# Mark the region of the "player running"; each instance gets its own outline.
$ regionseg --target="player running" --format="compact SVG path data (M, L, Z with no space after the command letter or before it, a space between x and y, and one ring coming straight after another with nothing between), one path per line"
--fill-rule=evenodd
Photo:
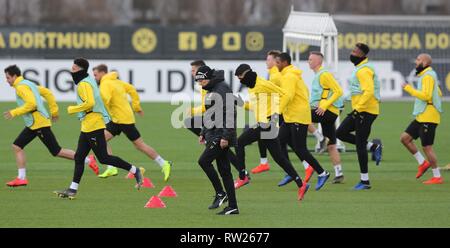
M310 101L311 107L312 122L321 124L323 134L328 140L327 148L335 170L335 177L332 182L335 183L342 183L344 179L340 156L336 146L336 132L335 123L340 111L343 106L343 100L341 97L343 94L343 90L332 74L327 69L322 66L323 62L323 54L315 51L310 54L308 62L311 69L316 73L313 81Z
M108 66L101 64L93 68L94 77L99 85L100 94L106 108L112 120L106 125L105 134L106 141L109 141L123 132L132 143L134 144L135 148L145 154L159 165L164 176L164 180L168 181L170 175L172 163L164 159L150 146L145 143L135 125L135 119L133 111L141 116L145 115L140 105L139 97L135 87L126 82L119 80L117 72L108 72ZM118 171L116 167L108 165L108 168L98 177L105 178L118 175ZM131 97L132 101L131 107L128 101L128 95ZM111 154L109 146L107 151Z
M74 160L75 152L69 149L61 148L54 135L51 129L51 121L58 121L58 107L54 96L50 90L25 79L21 74L20 68L15 65L11 65L4 69L8 84L15 89L16 95L17 108L4 112L4 117L9 120L22 115L26 126L13 143L12 147L15 154L18 171L19 176L5 185L12 187L25 186L29 183L26 174L26 159L24 149L27 145L37 137L39 138L53 156ZM84 159L84 164L88 164L94 173L98 174L98 168L95 159L92 155ZM49 108L50 114L44 104L42 97L47 101Z
M336 132L338 138L343 141L356 145L357 155L360 168L360 182L354 186L354 190L366 190L371 188L368 171L368 158L367 149L370 149L375 155L377 166L381 160L381 144L376 144L372 142L368 142L368 138L370 134L372 125L379 114L380 90L380 83L373 67L369 62L367 55L369 52L369 47L365 44L361 43L357 43L350 56L351 62L356 66L350 80L350 86L352 111L342 122ZM355 134L351 134L354 130Z
M73 114L77 113L78 117L81 122L81 132L79 137L77 150L75 156L75 168L72 182L68 188L64 190L53 191L60 197L72 199L76 197L78 189L84 170L83 162L90 151L92 149L99 160L101 164L106 164L121 168L132 173L137 181L136 186L139 190L142 185L143 180L141 170L118 157L109 155L107 151L107 145L104 132L106 127L105 124L109 122L110 118L102 101L98 87L95 79L88 74L89 62L83 58L75 59L71 70L72 76L77 92L77 105L73 106L69 106L67 110L69 114Z
M427 184L442 184L443 182L437 163L437 158L433 149L433 145L437 126L440 124L440 114L442 111L441 97L442 93L439 87L437 75L431 66L432 62L432 57L428 54L420 54L416 59L416 74L418 78L417 90L412 85L404 83L402 88L412 96L416 98L413 111L415 118L401 135L401 142L406 148L416 159L419 165L416 178L420 178L431 166L433 177L422 183ZM427 161L414 144L414 140L420 137L423 150L427 158Z

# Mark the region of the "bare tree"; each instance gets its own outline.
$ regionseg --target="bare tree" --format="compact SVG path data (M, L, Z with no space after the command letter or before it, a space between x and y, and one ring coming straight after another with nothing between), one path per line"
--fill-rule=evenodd
M107 4L112 1L104 0L87 1L85 0L40 0L40 9L42 14L40 22L44 24L57 24L86 25L104 25L113 23L116 18L117 11L110 8L115 5Z
M135 23L145 23L160 24L165 26L169 25L236 26L282 26L286 19L292 6L297 10L313 12L328 12L334 14L424 14L428 13L439 14L450 14L450 2L446 0L404 0L398 1L384 0L259 0L134 0L0 0L0 25L29 25L50 24L59 25L64 24L89 26L96 25L129 25Z
M0 9L0 24L5 25L20 25L35 24L39 19L40 13L34 11L39 5L39 0L0 0L0 6L2 6Z

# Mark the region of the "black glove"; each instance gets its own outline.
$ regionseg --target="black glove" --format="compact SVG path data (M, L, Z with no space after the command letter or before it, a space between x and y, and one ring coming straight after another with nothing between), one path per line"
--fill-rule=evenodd
M353 110L350 114L355 117L359 115L360 114L357 110Z

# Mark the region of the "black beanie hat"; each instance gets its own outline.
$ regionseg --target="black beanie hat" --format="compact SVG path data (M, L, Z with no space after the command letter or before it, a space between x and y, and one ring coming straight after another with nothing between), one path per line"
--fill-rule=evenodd
M236 68L235 72L235 76L237 76L242 75L245 71L250 70L251 70L251 67L247 64L241 64Z
M205 65L203 66L202 66L198 69L196 74L195 77L195 81L204 80L208 80L212 79L213 74L214 70L213 70L209 67Z
M370 50L368 46L369 45L367 45L363 43L357 43L356 46L357 47L366 55L368 54Z

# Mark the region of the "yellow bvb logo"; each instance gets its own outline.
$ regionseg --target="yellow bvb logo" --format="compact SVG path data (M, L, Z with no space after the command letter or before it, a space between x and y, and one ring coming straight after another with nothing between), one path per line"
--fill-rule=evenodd
M249 51L261 51L264 47L264 35L260 32L250 32L246 34L246 46Z
M137 52L142 53L148 53L152 52L155 48L157 44L157 37L155 33L155 32L150 29L146 28L140 28L133 33L132 38L132 43L133 47Z

